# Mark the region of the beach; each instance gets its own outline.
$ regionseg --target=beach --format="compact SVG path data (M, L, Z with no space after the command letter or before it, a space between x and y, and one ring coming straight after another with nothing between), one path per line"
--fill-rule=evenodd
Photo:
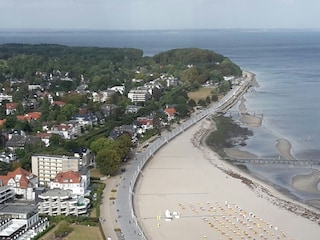
M204 145L203 139L207 133L211 131L213 126L211 120L206 118L177 137L161 149L145 167L136 185L134 199L134 207L138 220L147 238L156 240L161 239L312 239L318 239L320 231L319 220L319 213L316 209L312 209L288 198L269 186L240 171L236 168L221 160L214 152ZM170 211L173 219L164 217L166 209ZM296 179L301 183L307 179Z
M291 199L263 181L257 179L223 160L205 144L205 138L215 127L210 115L178 136L163 147L149 161L142 170L135 187L133 201L135 215L147 239L285 239L318 239L320 232L320 211L314 208ZM307 191L316 192L319 179L319 171L312 171L309 175L293 178L293 186ZM243 94L249 88L245 88L236 98L241 99L239 107L242 123L255 127L261 126L263 119L247 111ZM294 160L290 142L285 139L278 139L275 145L281 157L288 160ZM255 158L255 155L235 148L229 148L224 151L230 156L238 158ZM254 78L254 74L248 77Z

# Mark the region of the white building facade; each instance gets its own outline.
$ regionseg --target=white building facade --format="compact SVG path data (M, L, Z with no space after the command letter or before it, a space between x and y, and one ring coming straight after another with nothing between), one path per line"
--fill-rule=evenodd
M44 155L35 155L31 157L32 169L32 173L38 176L38 182L40 186L49 186L50 184L51 179L54 179L59 172L75 171L79 171L79 157L67 156Z
M38 196L40 200L38 207L39 213L46 214L51 216L60 215L77 215L75 216L86 214L90 205L90 201L89 199L72 194L72 190L52 189Z
M89 184L87 175L83 175L79 172L72 171L68 171L66 172L62 172L58 173L54 179L50 182L50 189L54 189L71 190L73 194L82 196L86 194L90 183L90 175L89 178Z

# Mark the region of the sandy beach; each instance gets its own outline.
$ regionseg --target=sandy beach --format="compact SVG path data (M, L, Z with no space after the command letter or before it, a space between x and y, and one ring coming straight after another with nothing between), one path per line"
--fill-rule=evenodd
M202 138L213 128L210 120L204 119L177 137L158 152L149 162L143 170L142 175L137 183L134 198L134 207L138 220L148 239L226 239L319 239L320 230L319 219L319 211L303 205L288 198L269 186L241 172L236 168L220 160L216 154L203 144ZM296 183L300 186L308 180L304 178L296 179ZM165 210L170 210L171 218L165 218Z
M135 215L147 239L157 240L184 239L294 239L319 239L320 229L320 211L307 205L295 201L282 194L271 186L261 181L220 159L218 155L205 145L205 138L216 126L208 116L178 136L158 151L156 155L145 165L135 186L133 201ZM318 192L319 172L314 171L307 175L298 176L293 179L293 187L311 192ZM240 92L238 97L242 98L239 108L242 123L252 127L260 127L263 119L249 113L245 105L245 100ZM290 160L294 160L290 142L285 139L278 139L275 145L281 157ZM253 154L234 148L224 149L228 155L240 158L256 158ZM254 74L248 77L254 78ZM226 104L227 109L231 105Z

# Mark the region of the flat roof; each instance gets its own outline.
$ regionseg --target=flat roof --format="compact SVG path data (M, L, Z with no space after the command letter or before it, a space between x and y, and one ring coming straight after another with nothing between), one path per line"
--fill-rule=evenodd
M50 197L57 196L63 197L65 196L69 196L72 192L71 190L55 189L51 189L41 194L40 195L44 197L48 196L48 197L52 196Z
M4 214L21 213L31 213L37 210L37 206L33 204L24 204L6 203L8 204L4 204L0 205L0 214Z

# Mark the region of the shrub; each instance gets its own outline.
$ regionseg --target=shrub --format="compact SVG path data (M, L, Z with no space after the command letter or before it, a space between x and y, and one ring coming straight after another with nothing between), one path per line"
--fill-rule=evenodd
M54 231L55 238L56 237L57 237L61 238L66 236L73 230L70 226L67 221L63 220L62 220L59 225L57 229L57 230Z

